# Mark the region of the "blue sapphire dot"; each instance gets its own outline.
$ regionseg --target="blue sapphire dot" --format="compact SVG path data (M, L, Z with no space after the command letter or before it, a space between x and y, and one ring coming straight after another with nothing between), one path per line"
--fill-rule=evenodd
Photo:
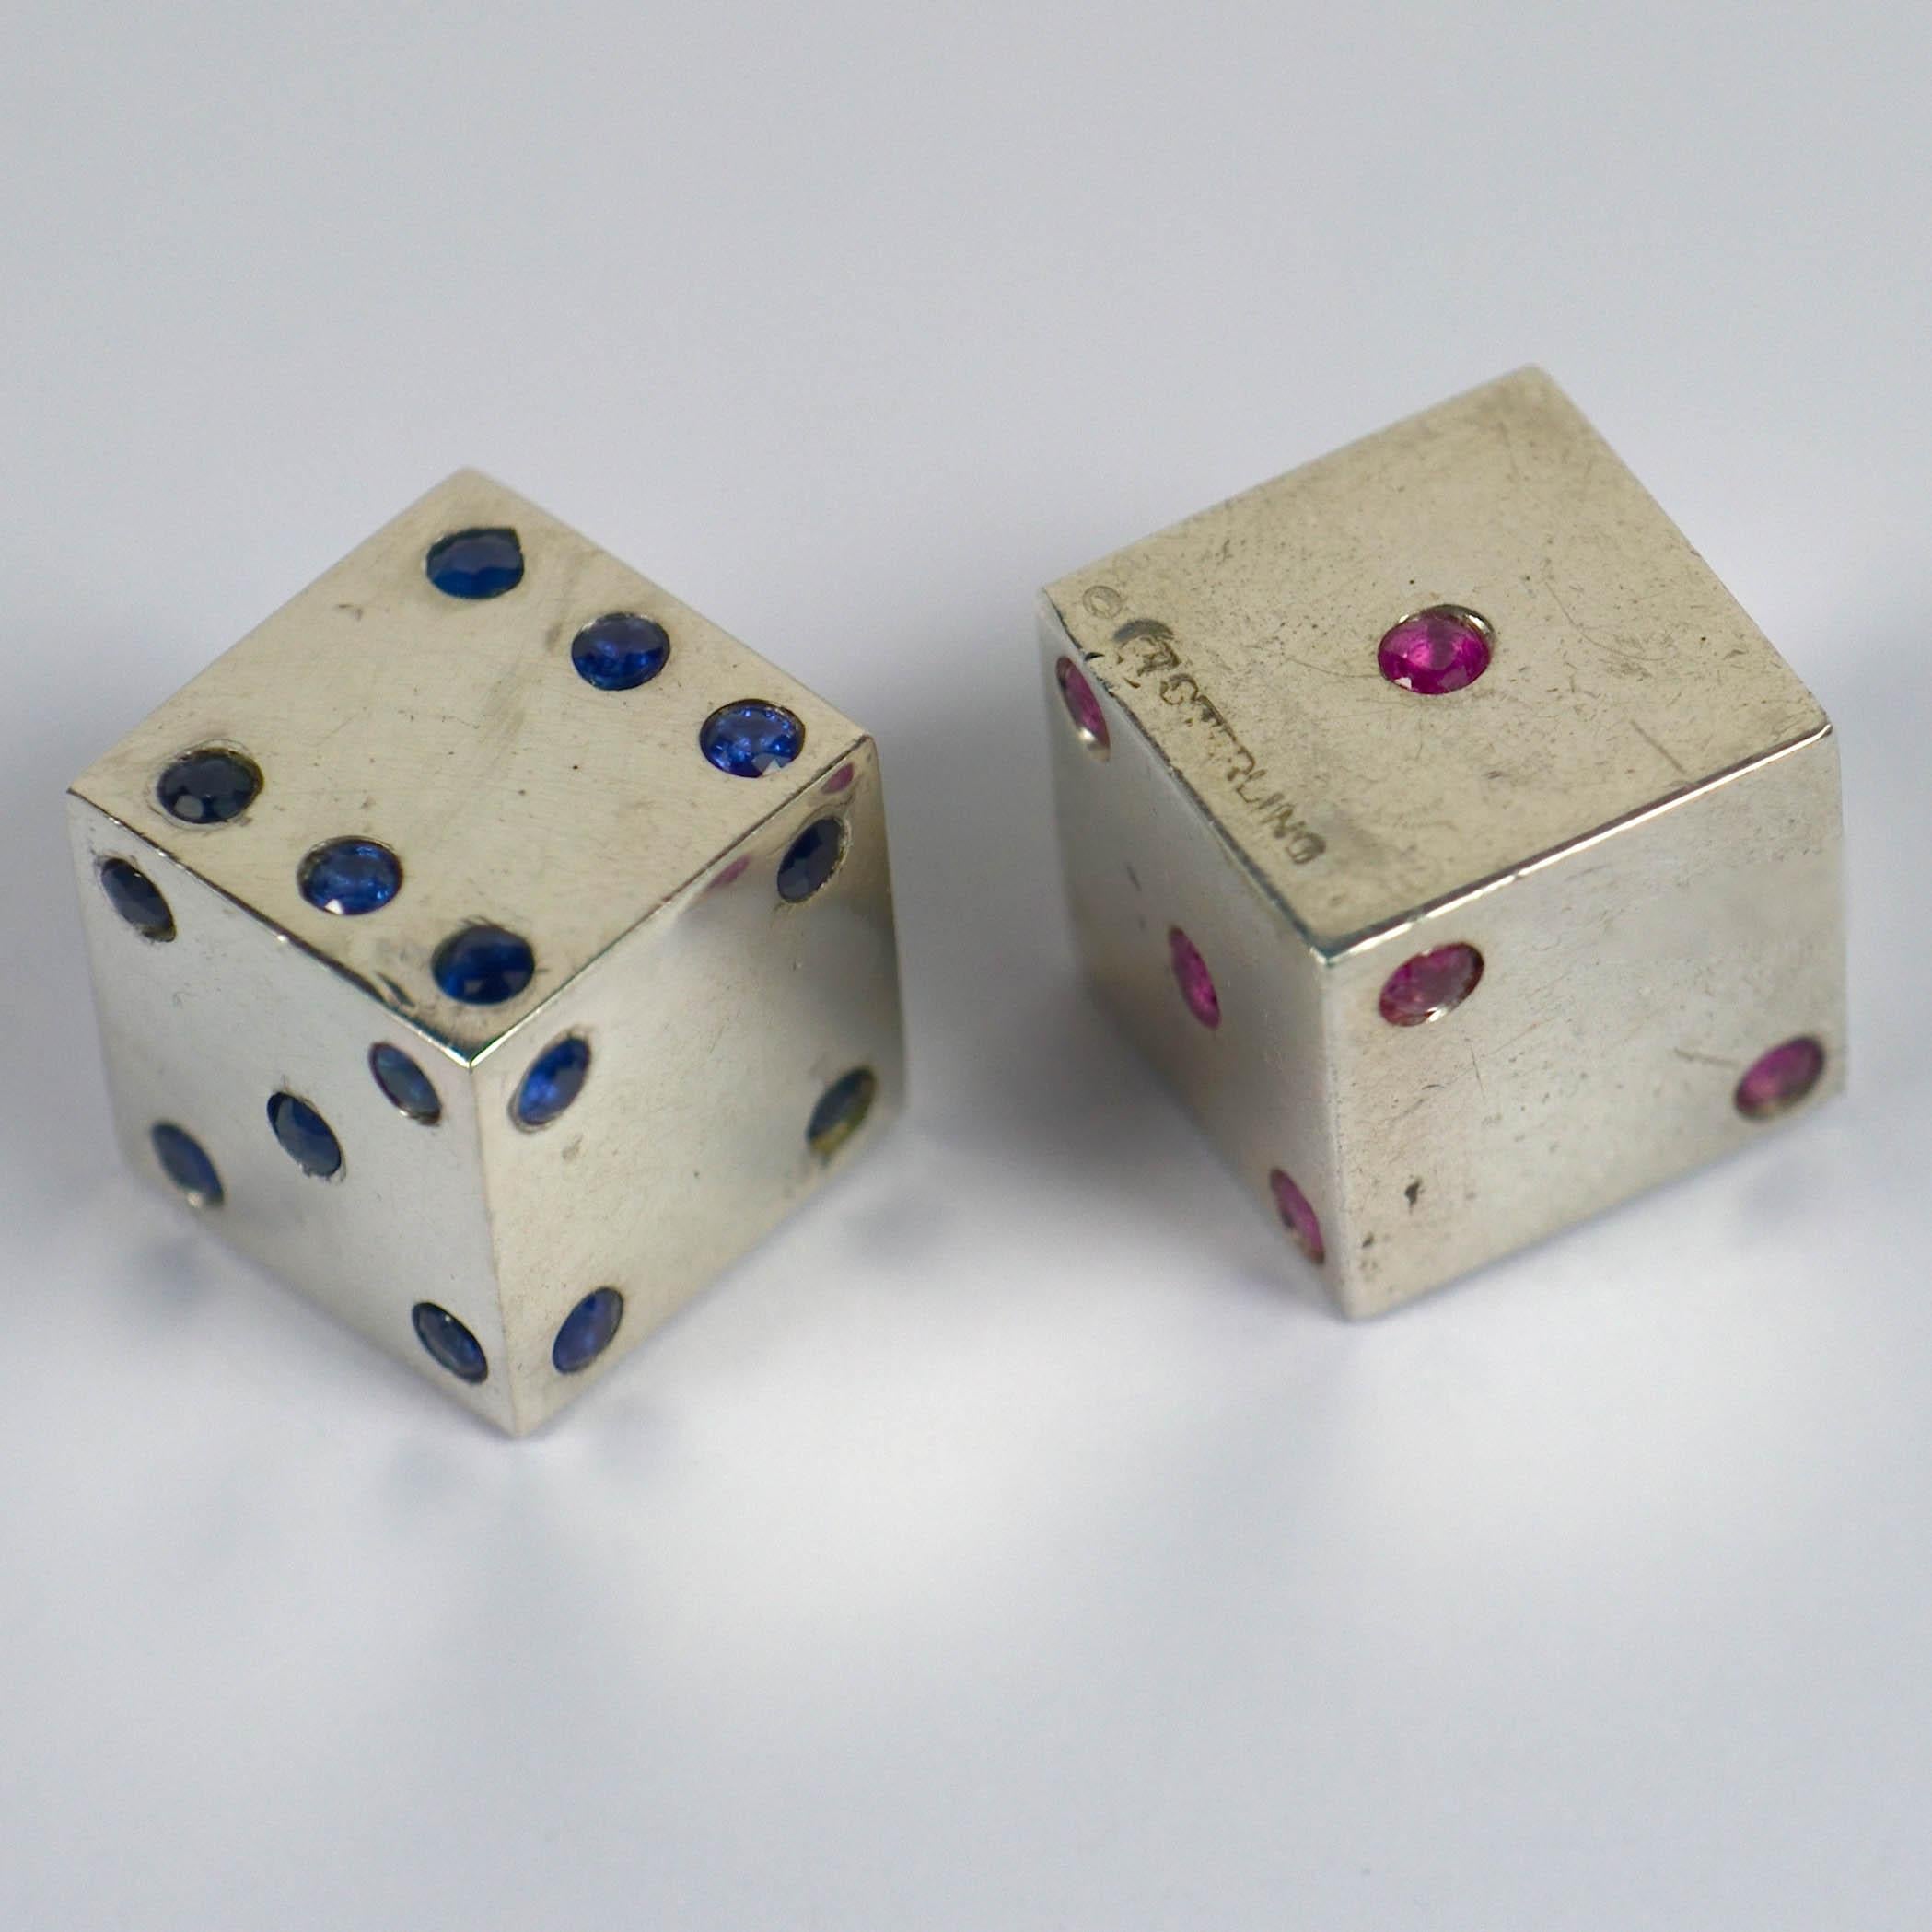
M400 890L402 879L402 866L393 853L377 842L360 838L346 838L330 842L308 854L302 863L297 879L304 898L320 910L345 916L356 916L374 912L390 903Z
M571 646L572 661L580 676L594 688L608 692L627 691L647 682L662 670L670 654L670 639L662 623L634 613L616 612L600 617L580 629Z
M342 1149L335 1135L319 1111L292 1094L279 1091L268 1102L267 1116L278 1143L305 1172L326 1179L339 1172L343 1164Z
M159 941L173 940L176 930L169 907L162 894L144 873L125 859L112 858L101 865L99 876L104 893L121 918L145 937Z
M578 1373L602 1354L614 1337L623 1319L623 1300L618 1289L602 1286L588 1295L570 1311L557 1332L552 1351L553 1367L562 1374Z
M370 1070L380 1090L402 1113L423 1124L433 1124L440 1119L441 1104L434 1085L414 1060L400 1049L383 1042L371 1048L369 1058Z
M527 940L494 925L477 925L463 929L444 942L432 960L433 974L440 990L450 998L472 1005L499 1005L516 997L530 984L534 973L534 957Z
M240 816L259 795L263 782L259 768L240 753L212 747L190 753L169 764L157 781L157 793L162 807L178 821L192 824L225 823Z
M467 1383L477 1384L487 1379L488 1363L483 1348L469 1327L439 1306L425 1301L416 1304L412 1312L413 1326L425 1349L442 1368Z
M846 836L843 821L830 815L809 825L791 844L781 862L777 877L778 894L786 902L796 903L812 897L830 880L843 858Z
M798 756L804 742L804 727L793 713L760 701L743 701L725 706L712 714L701 729L700 743L704 756L716 769L735 776L755 778L788 765Z
M437 589L454 598L475 600L495 598L517 587L525 574L524 557L517 532L509 528L476 528L451 533L436 541L426 553L425 567L429 579Z
M158 1162L169 1181L193 1206L217 1207L223 1203L224 1190L214 1163L199 1143L182 1128L171 1123L159 1123L151 1129L150 1141Z
M868 1113L878 1092L878 1078L868 1067L852 1069L826 1089L813 1110L807 1126L807 1140L812 1150L821 1158L829 1158L856 1132Z
M549 1123L569 1108L580 1093L590 1067L591 1053L588 1042L574 1036L562 1039L546 1049L530 1066L518 1089L513 1111L518 1123L532 1129Z

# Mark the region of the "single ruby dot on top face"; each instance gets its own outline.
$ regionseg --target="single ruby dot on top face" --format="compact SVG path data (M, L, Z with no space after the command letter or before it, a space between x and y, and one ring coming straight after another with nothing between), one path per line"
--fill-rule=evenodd
M1216 988L1205 959L1189 937L1178 927L1171 929L1169 936L1170 963L1175 979L1189 1011L1201 1024L1211 1029L1218 1026L1221 1017Z
M1781 1042L1756 1060L1739 1082L1734 1098L1738 1111L1747 1118L1756 1120L1772 1118L1797 1105L1810 1094L1822 1076L1826 1059L1824 1049L1815 1038L1801 1036Z
M1492 651L1491 635L1486 623L1471 611L1453 606L1437 606L1405 618L1384 635L1379 648L1379 665L1384 677L1401 688L1423 695L1440 695L1459 691L1474 682L1488 668Z
M1413 1027L1437 1018L1461 1004L1476 987L1484 972L1482 953L1468 944L1454 943L1413 956L1388 976L1379 995L1379 1009L1383 1019L1393 1026Z

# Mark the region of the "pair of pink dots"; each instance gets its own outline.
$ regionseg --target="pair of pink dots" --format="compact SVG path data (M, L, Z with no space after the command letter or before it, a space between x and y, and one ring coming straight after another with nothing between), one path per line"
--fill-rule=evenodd
M1379 995L1382 1018L1392 1025L1414 1027L1450 1010L1472 993L1483 973L1482 955L1473 948L1458 942L1413 957L1390 975ZM1219 996L1211 971L1196 944L1178 925L1169 932L1170 965L1185 1007L1198 1023L1211 1030L1218 1029L1222 1017ZM1319 1216L1303 1190L1284 1170L1270 1170L1269 1186L1278 1216L1306 1256L1316 1264L1325 1260L1325 1241Z

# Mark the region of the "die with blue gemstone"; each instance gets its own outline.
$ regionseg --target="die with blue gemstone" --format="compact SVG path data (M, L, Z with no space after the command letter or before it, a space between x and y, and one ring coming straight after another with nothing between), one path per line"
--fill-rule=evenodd
M230 1240L497 1426L522 1434L577 1394L840 1169L898 1107L903 1080L895 944L878 760L870 738L810 692L589 541L481 474L460 472L402 515L165 704L71 787L70 820L118 1136L134 1170Z

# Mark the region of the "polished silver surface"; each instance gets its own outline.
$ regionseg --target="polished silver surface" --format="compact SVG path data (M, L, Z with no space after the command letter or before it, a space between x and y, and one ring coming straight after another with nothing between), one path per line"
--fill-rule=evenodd
M807 690L586 540L484 477L465 471L431 492L169 700L72 786L70 820L118 1131L130 1162L169 1194L148 1138L155 1122L177 1122L204 1144L222 1174L226 1199L198 1216L506 1430L527 1431L590 1383L873 1137L900 1104L904 1073L879 762L869 738ZM522 935L537 957L530 988L501 1007L462 1006L436 988L429 961L451 933L483 922ZM155 781L171 758L206 744L243 750L264 774L261 797L230 823L186 826L160 808ZM402 890L380 911L348 918L311 907L297 888L303 855L344 835L378 839L402 858ZM699 727L717 706L749 697L788 707L806 727L797 762L756 779L720 773L698 751ZM659 676L629 692L599 692L575 672L569 645L583 623L617 610L662 622L672 649ZM425 549L447 531L513 525L526 556L523 582L488 600L447 598L424 575ZM534 1057L565 1033L591 1042L591 1074L570 1110L535 1132L514 1122L511 1100ZM264 1109L277 1090L308 1100L342 1142L343 1170L326 1181L303 1172L271 1135ZM615 1342L588 1370L562 1376L550 1361L557 1327L586 1293L608 1285L626 1304ZM823 1090L858 1065L877 1074L879 1094L858 1136L828 1161L807 1146L806 1126ZM826 815L844 821L844 855L827 885L798 904L780 899L776 868L798 832ZM135 863L169 899L177 937L143 939L107 903L98 868L111 856ZM471 1387L429 1359L410 1325L418 1300L447 1307L484 1345L491 1373ZM409 1120L376 1087L367 1056L380 1041L405 1049L432 1077L443 1107L434 1126Z
M1528 369L1441 406L1116 553L1049 588L1041 623L1067 890L1085 966L1101 998L1198 1118L1267 1213L1272 1172L1288 1173L1321 1216L1328 1284L1345 1313L1373 1314L1768 1131L1733 1105L1737 1081L1763 1051L1794 1035L1815 1036L1828 1058L1810 1107L1842 1083L1845 1053L1836 745L1815 701L1646 493L1547 376ZM1379 641L1405 615L1441 604L1478 612L1495 635L1493 661L1467 689L1430 697L1398 688L1378 668ZM1476 947L1485 970L1462 1004L1422 1025L1390 1025L1379 1005L1387 976L1411 956L1452 943ZM1063 655L1082 664L1108 718L1110 755L1099 759L1065 714L1053 672ZM1220 1023L1205 1027L1179 997L1167 943L1178 925L1209 965Z

